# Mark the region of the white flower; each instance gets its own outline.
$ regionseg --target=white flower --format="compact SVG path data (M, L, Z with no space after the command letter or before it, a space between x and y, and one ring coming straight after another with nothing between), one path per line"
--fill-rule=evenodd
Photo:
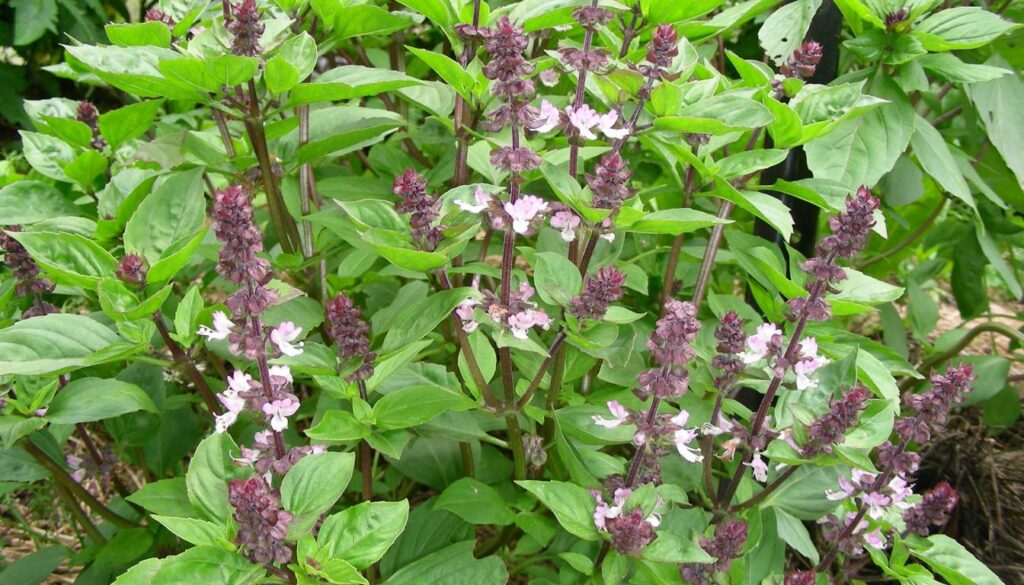
M673 441L681 457L688 462L695 463L703 461L703 457L698 449L689 445L699 436L699 429L695 428L688 429L682 428L688 420L689 414L685 409L670 419L671 423L681 428L673 432Z
M252 377L240 370L235 370L228 378L228 388L235 393L251 390L251 385Z
M652 528L658 528L661 523L661 519L660 515L652 512L645 520Z
M626 423L629 413L626 408L617 401L607 401L607 407L613 418L607 419L596 415L592 417L593 422L598 425L605 428L614 428Z
M614 504L610 505L604 501L599 491L592 490L591 493L597 503L593 517L595 525L600 531L606 531L606 520L616 518L620 516L622 512L622 507L631 492L629 488L620 488L614 491Z
M288 428L288 422L287 417L292 415L299 409L299 403L290 397L273 401L264 405L263 408L264 413L271 417L270 422L271 427L274 431L281 432Z
M571 242L576 239L575 229L579 227L582 219L571 211L559 211L552 216L550 222L551 227L561 230L561 236L564 241Z
M582 137L586 139L593 140L598 137L590 130L599 124L600 120L600 116L591 108L588 105L584 104L574 110L570 105L566 110L570 124L577 129Z
M504 210L513 219L513 229L516 233L523 234L527 233L530 223L538 214L542 213L548 209L548 203L542 199L531 195L527 195L519 198L515 203L508 202L504 203Z
M508 319L508 325L513 336L520 339L528 339L528 329L534 326L539 326L546 330L550 327L552 320L543 310L538 310L528 309L512 315Z
M819 368L829 363L830 360L823 356L818 355L818 347L816 341L812 336L802 340L799 345L802 359L794 364L793 369L797 377L796 382L798 390L802 390L817 387L818 382L809 376Z
M783 333L774 323L765 323L757 327L756 333L747 339L747 346L750 351L742 352L738 355L746 364L752 364L764 358L767 354L769 350L769 345L774 337Z
M281 353L287 356L296 356L302 353L303 343L292 344L302 334L302 327L296 327L294 323L290 321L284 321L278 325L278 327L271 331L270 336L271 341L277 346Z
M277 365L269 367L269 373L271 377L279 377L286 380L290 383L294 381L289 367L284 365Z
M618 113L613 110L605 114L598 117L598 128L608 137L616 140L624 138L629 135L629 130L626 128L615 129L613 127L618 118Z
M735 437L726 441L722 444L723 452L720 458L725 461L731 461L735 454L736 450L742 442L740 438Z
M259 450L242 446L239 457L232 457L233 462L240 465L253 465L259 460L261 453Z
M215 311L212 317L212 329L203 325L198 328L198 335L204 336L212 340L220 340L225 339L229 336L234 325L233 321L222 311Z
M561 121L561 111L546 100L542 100L537 121L539 125L532 129L539 133L544 133L552 130L559 126Z
M461 200L456 200L455 202L458 207L464 211L471 213L478 214L488 207L491 199L491 197L482 187L478 185L474 192L475 205Z
M234 424L238 416L238 411L228 410L222 414L215 417L215 431L218 433L225 433L229 427Z
M755 450L752 460L748 463L744 463L745 466L751 467L754 479L761 483L765 483L767 480L767 475L768 469L767 465L763 459L759 450Z

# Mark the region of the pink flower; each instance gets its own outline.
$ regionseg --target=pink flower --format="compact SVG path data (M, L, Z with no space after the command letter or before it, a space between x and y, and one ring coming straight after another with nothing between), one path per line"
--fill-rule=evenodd
M508 202L504 203L504 210L513 220L513 229L516 233L525 234L529 229L530 223L537 215L542 213L548 209L548 203L537 196L527 195L520 198L514 203Z
M550 221L550 225L554 228L561 230L561 236L564 241L571 242L576 239L575 229L581 224L581 218L571 211L559 211L553 215Z
M251 390L251 385L252 377L240 370L235 370L228 378L228 386L231 392L236 393Z
M215 417L215 431L218 433L222 433L226 432L228 428L236 422L239 412L237 411L228 410L222 414Z
M699 450L689 445L699 436L699 430L696 428L687 429L683 428L689 417L689 413L683 410L670 419L671 423L680 428L673 433L673 441L681 457L688 462L695 463L703 461L703 458Z
M764 358L768 353L770 344L776 335L781 335L782 331L773 323L764 323L758 327L755 334L747 338L747 344L749 351L739 353L740 358L747 364L752 364Z
M521 339L527 339L529 329L534 326L539 326L545 330L549 329L552 319L542 310L538 310L528 309L512 315L508 319L508 324L514 337Z
M876 528L874 531L864 534L863 537L865 544L877 549L884 549L886 545L886 540L880 529Z
M552 130L559 126L561 122L561 112L549 102L546 100L542 100L537 121L537 126L532 129L539 133L544 133Z
M598 127L604 135L612 139L616 140L624 138L629 135L629 128L614 129L613 127L618 118L618 113L613 110L605 114L598 117Z
M457 206L464 211L471 213L477 214L488 208L492 197L479 185L475 188L474 194L475 204L459 200L454 201Z
M77 483L81 483L85 477L86 471L82 466L84 462L81 458L73 455L66 455L66 464L72 469L72 473L69 474L72 479Z
M793 368L797 378L796 382L798 390L802 390L817 387L818 381L809 377L812 373L821 367L829 363L830 360L823 356L818 355L818 347L815 339L811 337L801 340L799 345L802 359L794 364Z
M622 507L632 491L626 487L615 490L613 498L613 505L609 505L603 499L599 491L593 490L591 492L597 503L593 517L595 525L602 532L607 531L606 524L606 519L613 519L619 517L622 512Z
M558 70L552 67L543 71L539 74L539 78L542 84L547 87L553 87L559 82L560 76Z
M592 109L588 105L584 104L575 110L570 105L566 110L570 124L577 129L583 138L591 140L597 139L597 136L590 130L599 124L600 120L600 116Z
M258 449L253 449L243 446L240 450L240 457L232 457L233 462L239 465L253 465L259 460L261 453Z
M292 344L302 334L302 327L296 327L294 323L290 321L286 321L279 324L278 327L271 331L270 336L271 341L277 346L281 353L287 356L296 356L302 353L303 343Z
M212 329L203 325L198 328L197 334L212 340L219 340L226 339L229 335L234 325L233 321L222 311L215 311L212 317Z
M474 320L475 306L479 304L479 301L475 299L468 299L456 307L455 313L460 318L462 329L467 333L471 333L478 328L479 323Z
M287 417L293 415L298 409L300 405L297 400L289 397L283 399L275 400L263 406L263 410L266 415L270 416L270 425L273 430L280 432L288 428L288 422Z
M608 419L596 415L592 417L593 422L598 425L605 428L615 428L627 422L629 414L626 408L622 406L619 401L607 401L607 408L614 418Z
M288 366L271 366L269 369L269 373L271 377L278 377L283 379L290 383L293 382L293 378Z
M768 469L767 465L763 459L759 450L755 450L754 455L750 463L743 463L752 469L754 479L759 482L764 483L767 481L767 475Z

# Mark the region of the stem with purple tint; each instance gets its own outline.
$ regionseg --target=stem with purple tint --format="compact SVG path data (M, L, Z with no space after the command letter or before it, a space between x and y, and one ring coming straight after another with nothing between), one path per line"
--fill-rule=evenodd
M575 94L572 107L574 111L578 109L583 105L585 93L585 86L588 70L588 57L592 47L594 31L593 27L587 27L585 31L583 46L582 50L584 57L582 65L579 70ZM578 153L579 145L578 140L574 139L570 142L569 161L569 173L574 179L578 173ZM591 7L596 8L598 4L598 0L592 0Z

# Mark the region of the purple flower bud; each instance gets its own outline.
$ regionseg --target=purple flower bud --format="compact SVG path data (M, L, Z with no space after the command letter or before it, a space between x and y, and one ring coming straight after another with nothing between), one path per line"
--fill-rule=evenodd
M730 311L723 316L719 325L715 332L715 337L719 342L716 349L718 353L712 360L712 366L721 370L721 374L714 379L715 387L721 392L725 392L745 366L743 361L739 354L743 352L747 341L747 337L743 330L743 320L734 311Z
M226 25L227 30L232 33L232 51L235 55L252 57L259 56L263 50L259 43L259 39L265 29L264 23L260 22L260 17L255 0L243 0L239 4L231 6L232 18Z
M249 192L241 186L235 185L215 192L212 214L214 230L217 238L223 242L217 267L217 272L235 284L251 282L262 284L270 275L269 262L256 256L263 251L262 234L254 222L254 214Z
M246 556L250 561L260 564L278 563L283 564L289 562L293 556L291 550L284 540L292 517L290 513L281 509L279 494L269 486L263 477L259 476L246 480L233 480L229 482L229 502L235 509L233 517L239 527L234 543L245 549Z
M748 533L748 528L746 522L738 520L725 520L716 526L714 537L701 539L701 547L710 555L716 558L716 562L709 564L685 563L680 565L679 570L684 581L698 585L710 585L713 581L715 574L727 571L733 560L739 556Z
M655 330L651 335L646 347L652 352L655 363L664 367L681 366L691 359L693 352L691 344L695 339L700 328L700 323L696 318L696 309L692 303L669 299L664 306L664 315L657 321Z
M89 145L96 150L101 150L106 146L106 142L102 137L99 128L99 113L95 106L89 101L84 100L79 102L76 112L76 119L88 125L92 132L92 139Z
M157 7L152 7L147 10L144 17L145 21L154 21L161 22L167 25L168 27L173 29L176 23L172 17L161 10Z
M410 224L412 231L412 239L421 249L432 251L443 238L443 226L432 226L438 215L438 200L427 192L427 181L412 169L407 169L403 174L395 179L393 186L393 191L400 199L395 208L399 213L411 213Z
M622 288L625 282L625 275L614 267L609 266L600 268L595 275L587 276L581 294L572 299L573 306L570 311L578 318L600 319L604 317L610 303L617 301L621 298L623 293Z
M662 398L680 397L688 391L688 378L685 371L678 372L671 368L654 368L640 373L637 377L638 388L633 392L640 398L645 400L652 395Z
M0 248L5 252L4 263L11 268L13 276L18 280L15 290L18 296L32 296L52 292L55 286L52 282L46 279L37 278L40 270L27 251L18 241L8 234L22 231L19 226L8 226L5 231L0 229Z
M823 239L819 247L821 252L839 257L851 257L861 250L865 245L872 228L875 224L874 213L879 207L880 203L879 199L873 196L866 186L861 186L855 196L846 196L846 210L830 218L829 223L833 234Z
M902 449L891 442L887 441L877 448L877 455L878 463L880 468L892 470L895 474L902 475L906 475L913 474L918 469L920 462L920 455L916 453Z
M126 283L138 286L145 283L147 271L144 260L139 256L135 254L126 254L121 260L115 273L120 280Z
M646 60L656 67L664 69L670 67L674 59L679 53L677 45L678 41L677 31L670 24L661 24L656 29L654 33L646 56Z
M347 359L357 359L361 361L361 365L349 376L349 380L365 380L372 376L375 354L370 351L369 326L361 317L361 310L354 306L353 301L343 294L339 293L337 297L327 305L326 314L327 334L338 344L338 352L341 357Z
M916 415L899 418L894 425L894 429L903 440L921 443L928 441L932 433L943 429L953 406L963 401L963 396L971 391L971 385L975 378L971 364L963 364L958 366L950 366L944 374L934 374L931 378L931 387L923 393L906 395L904 401L909 408L916 411Z
M795 50L787 62L780 67L780 73L787 77L802 79L808 79L814 75L816 68L822 57L822 46L815 41L804 41L799 49Z
M610 21L613 17L612 13L606 9L594 6L580 6L573 10L573 16L582 27L587 28L594 28L598 26L603 25Z
M887 30L899 29L904 28L910 28L908 27L899 26L901 25L909 20L910 13L907 8L900 8L900 9L887 13L885 17L885 25Z
M586 180L593 194L591 205L596 208L617 210L633 193L628 185L632 175L630 168L620 154L614 153L602 157L596 166L592 175L587 175Z
M578 71L585 69L589 71L602 71L607 67L610 59L610 55L606 50L598 48L593 48L589 51L585 52L581 49L573 47L563 47L558 50L561 61L567 68Z
M539 156L527 148L500 147L491 151L490 162L495 166L501 169L512 173L519 174L536 168L540 166L541 160Z
M943 526L948 520L950 514L958 502L958 495L954 488L947 482L943 481L924 494L921 502L905 512L903 516L908 531L923 536L928 536L931 526Z
M615 518L606 520L606 527L612 538L612 545L620 554L635 554L652 542L656 536L654 528L645 516L640 508L636 508Z
M834 398L830 401L830 410L810 425L808 432L808 442L803 449L803 455L810 457L822 452L831 452L833 446L839 444L844 440L846 432L855 426L870 394L865 387L858 385L850 389L845 395L838 399Z

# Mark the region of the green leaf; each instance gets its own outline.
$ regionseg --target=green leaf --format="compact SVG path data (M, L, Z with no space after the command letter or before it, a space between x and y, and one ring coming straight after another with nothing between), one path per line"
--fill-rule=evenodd
M1006 357L988 355L980 356L962 356L958 361L971 364L976 378L972 385L973 390L964 398L963 407L984 402L1007 386L1007 380L1011 363Z
M204 227L194 234L185 237L173 243L161 253L159 260L152 264L146 275L147 284L157 284L170 280L192 260L207 233L207 228Z
M409 46L405 47L425 63L447 83L468 101L472 101L475 95L476 79L457 62L441 52L436 52Z
M844 268L848 278L837 285L839 292L830 298L870 304L887 303L898 299L902 296L904 289L866 275L854 269Z
M986 284L985 267L987 261L972 228L960 239L953 252L953 268L950 276L952 291L962 318L966 321L981 315L988 308L988 297Z
M365 439L369 434L369 429L355 418L353 414L346 411L334 409L327 411L318 423L306 431L306 435L314 440L330 442L344 442Z
M186 347L191 346L196 337L199 316L204 307L204 302L198 286L193 286L183 297L176 310L174 318L174 336L177 341Z
M151 316L159 310L172 291L171 285L167 285L149 297L140 302L133 292L119 279L109 277L102 280L97 288L100 304L106 314L117 321L131 321Z
M191 544L196 545L222 546L225 541L225 527L208 521L198 519L177 517L154 514L152 518L161 524L178 537Z
M0 189L0 225L25 225L60 216L72 216L77 214L75 205L70 202L53 186L40 181L30 180L23 180L14 182Z
M550 510L554 513L560 525L570 533L584 540L591 541L599 540L599 536L593 520L593 515L596 504L594 499L586 489L575 484L558 481L543 481L524 480L515 482L521 487L525 489L535 496Z
M707 133L715 135L722 135L737 131L747 130L767 125L775 118L765 106L750 98L734 94L719 94L682 108L677 115L655 119L654 124L655 129L675 132L698 133Z
M564 254L553 252L540 252L535 254L534 271L534 283L541 298L548 304L555 304L567 307L571 305L571 299L580 293L583 280L576 265L567 259Z
M914 112L907 97L892 79L882 76L877 76L871 93L891 102L872 110L858 118L842 122L830 133L805 145L808 163L816 178L824 178L839 181L852 192L862 184L872 188L884 174L891 170L908 145L914 130Z
M188 495L191 502L207 519L222 524L226 524L232 509L229 503L227 482L232 464L231 453L237 449L231 437L225 433L213 433L202 440L197 447L188 467L185 478Z
M345 106L337 106L310 111L310 138L308 143L298 149L297 163L314 162L326 157L336 157L370 145L380 141L405 123L401 115L385 110ZM298 145L298 130L296 129L282 140Z
M432 331L438 324L452 313L457 306L465 300L480 294L474 289L465 287L457 289L446 290L429 296L401 311L396 317L395 321L403 326L391 329L387 334L381 346L381 353L388 353L419 340Z
M467 477L459 480L448 486L434 504L435 508L447 510L472 524L489 524L503 526L513 523L515 516L506 503L505 499L493 488L475 479Z
M409 504L407 500L395 502L364 502L328 517L324 520L317 537L317 543L326 550L329 557L342 559L359 569L365 569L380 559L404 530L409 517Z
M45 581L69 555L70 551L65 547L57 545L43 548L21 557L7 565L0 574L0 583L7 585L36 585Z
M47 421L56 424L72 424L102 420L128 413L143 410L156 413L158 410L149 395L136 385L112 379L90 378L78 378L73 380L58 392L50 404L46 416Z
M626 231L640 233L678 235L692 232L718 224L726 224L732 222L691 208L683 209L669 209L652 212L644 216L631 225L625 227Z
M325 561L318 563L318 567L306 567L307 571L312 575L326 578L329 583L336 583L350 585L366 585L370 582L359 573L358 569L346 561L339 559L329 559Z
M30 45L48 31L57 32L56 23L57 25L58 8L55 0L12 0L10 4L14 10L14 27L13 44L17 46ZM51 550L59 547L51 547Z
M392 13L376 6L365 4L349 4L343 10L339 10L334 21L335 36L340 39L370 35L382 35L409 28L413 23L412 19L400 13Z
M382 429L399 429L412 427L424 423L445 412L456 412L468 410L475 406L474 402L462 394L434 386L414 386L388 393L375 404L373 411L377 426Z
M788 207L778 198L767 194L754 191L739 191L723 178L717 176L715 180L717 196L732 202L742 209L761 219L770 225L787 241L791 238L794 222Z
M66 372L82 365L89 356L121 340L119 336L105 326L85 316L66 314L52 314L20 321L0 332L0 375L36 375Z
M90 192L94 191L96 186L96 179L100 177L108 168L108 162L106 157L98 151L92 150L87 150L77 155L72 162L64 166L64 172L68 178L79 184L83 190Z
M183 59L179 54L169 49L150 46L118 47L114 46L68 45L64 47L68 54L87 68L104 81L117 88L140 97L164 97L170 99L192 100L201 99L203 95L191 84L179 79L165 77L161 70L161 59Z
M918 37L928 51L945 51L977 48L987 44L1009 31L1020 26L1003 19L994 13L979 7L960 6L940 11L929 16L914 27L914 35Z
M352 453L325 452L305 456L289 470L281 483L281 500L283 508L295 515L289 527L289 534L297 536L308 531L325 511L330 509L342 494L351 479L355 457Z
M650 544L643 552L643 559L651 561L676 564L683 563L709 563L714 562L714 558L709 555L696 544L669 532L661 532L655 541Z
M986 63L1005 70L1008 74L994 80L971 84L965 87L968 96L978 111L978 116L985 128L989 139L1017 178L1018 185L1024 186L1024 109L1015 106L1024 100L1024 82L1001 57L995 56Z
M642 13L645 18L651 19L653 23L671 23L688 20L701 16L713 10L722 4L724 0L700 0L693 2L678 2L674 0L640 0Z
M288 105L292 106L322 101L340 101L370 96L406 87L420 85L422 82L403 73L385 69L379 69L355 65L348 65L335 68L319 76L311 83L302 83L294 87L289 94Z
M792 548L816 565L820 559L819 554L813 542L807 529L801 521L780 508L776 508L774 512L776 516L776 528L778 536Z
M775 165L786 159L789 151L782 149L760 149L741 152L717 161L717 175L723 179L735 179Z
M800 520L816 520L835 508L836 502L826 499L825 490L834 489L840 473L836 468L826 467L801 466L785 484L762 501L760 505L761 509L771 507L780 509Z
M929 536L927 539L915 538L907 540L911 554L927 563L933 570L944 578L952 585L1003 585L1003 581L962 545L946 535L937 534Z
M110 146L113 151L126 142L142 135L150 128L163 102L159 100L148 100L109 111L99 116L99 125L100 133ZM161 23L152 23L159 24L166 30L166 26Z
M204 224L206 216L202 167L190 170L169 173L160 180L153 191L141 204L125 227L124 240L126 252L141 254L151 266L159 261L162 254L175 243L187 237L192 237Z
M758 31L758 38L767 56L774 61L776 65L782 65L789 59L795 50L799 49L806 35L812 19L821 5L821 0L797 0L781 7L770 14Z
M189 500L186 485L185 477L170 478L144 484L140 489L128 496L127 500L140 506L151 513L178 517L195 517L198 513Z
M122 47L151 45L166 48L171 46L171 29L164 23L157 21L149 21L140 23L113 23L105 25L105 31L111 43Z
M969 186L959 170L943 136L925 119L917 114L914 121L915 130L911 142L915 154L924 171L937 181L944 190L960 200L977 213L976 205Z
M317 57L317 49L315 41L308 33L303 32L299 35L290 38L282 44L272 57L267 61L264 71L264 80L272 93L279 95L289 90L311 74L316 65Z
M989 65L966 63L950 53L935 53L922 56L916 60L921 66L948 81L963 83L973 83L987 81L1000 78L1011 73L1006 69Z
M183 58L175 54L170 58L161 59L158 64L159 70L167 79L188 87L197 92L219 94L224 87L232 87L250 81L259 71L259 58L225 55L203 59L191 58Z
M22 139L23 154L34 170L47 177L63 182L68 182L69 179L62 168L73 162L75 155L72 147L61 140L44 134L22 130L19 133Z
M418 585L426 583L443 583L447 585L506 585L509 578L504 562L496 556L490 556L480 559L473 558L474 541L468 541L449 546L404 566L382 585Z
M253 564L234 551L220 547L204 546L197 546L177 555L163 558L157 570L145 581L130 581L121 585L179 585L183 583L201 583L205 585L252 585L262 581L266 573L262 566Z

